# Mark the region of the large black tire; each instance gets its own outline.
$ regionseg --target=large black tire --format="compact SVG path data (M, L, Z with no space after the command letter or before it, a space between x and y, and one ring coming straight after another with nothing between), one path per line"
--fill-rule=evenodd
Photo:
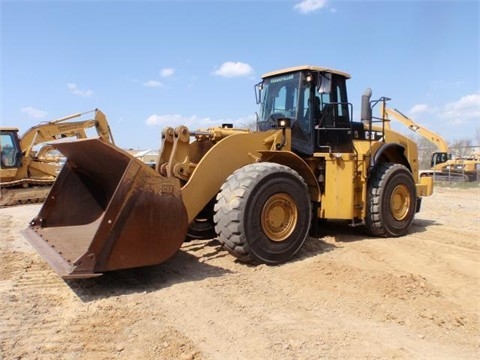
M217 198L214 217L215 229L219 240L229 252L243 262L257 263L276 264L284 262L291 258L301 247L308 236L311 216L311 204L307 186L303 179L293 170L285 166L273 163L257 163L242 167L231 175L222 186Z
M212 222L207 219L201 219L195 218L193 222L189 224L187 234L185 240L187 242L194 240L205 240L212 239L216 237L216 235L213 222Z
M212 239L216 237L216 235L214 227L213 216L215 199L213 198L189 225L185 241L200 240L205 240Z
M365 221L368 232L374 236L387 237L396 237L406 235L413 221L416 210L416 187L411 172L404 166L399 164L387 163L379 163L373 170L368 183L367 215Z

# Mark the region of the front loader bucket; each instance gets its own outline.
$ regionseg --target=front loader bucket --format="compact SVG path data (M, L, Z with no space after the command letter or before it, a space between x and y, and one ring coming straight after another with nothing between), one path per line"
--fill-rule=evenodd
M163 177L148 166L117 147L97 139L86 139L72 142L55 144L56 148L67 157L67 161L61 171L38 215L31 222L29 227L22 232L33 247L54 269L63 278L85 278L99 276L102 272L121 269L160 264L175 254L182 244L187 233L188 222L186 210L181 198L179 179Z

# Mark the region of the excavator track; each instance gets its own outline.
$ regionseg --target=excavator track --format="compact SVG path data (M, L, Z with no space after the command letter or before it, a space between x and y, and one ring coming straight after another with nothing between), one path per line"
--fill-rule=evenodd
M0 208L25 204L40 203L44 202L53 184L54 180L24 179L13 181L6 183L2 183L0 189Z

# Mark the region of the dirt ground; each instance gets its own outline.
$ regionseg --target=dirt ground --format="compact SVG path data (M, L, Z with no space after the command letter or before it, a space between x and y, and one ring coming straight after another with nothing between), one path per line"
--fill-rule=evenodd
M378 239L364 236L358 228L352 229L341 223L326 223L323 237L309 239L299 254L291 262L278 266L249 266L238 262L214 241L185 243L180 252L167 263L154 267L109 273L96 279L62 281L19 233L39 211L39 204L0 209L0 359L321 359L480 359L480 188L464 189L437 187L435 195L424 199L422 211L417 216L410 234L402 238Z

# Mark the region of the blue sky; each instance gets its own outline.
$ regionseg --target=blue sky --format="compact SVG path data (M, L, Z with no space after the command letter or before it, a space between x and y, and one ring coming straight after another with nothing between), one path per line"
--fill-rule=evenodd
M463 138L473 138L480 124L480 6L478 1L336 1L332 0L224 1L16 1L0 0L1 26L1 125L18 127L23 131L39 122L98 108L107 114L117 145L126 148L149 149L158 148L162 127L184 124L192 128L207 127L229 121L241 127L253 122L257 107L253 89L263 73L283 67L308 64L335 68L350 73L349 100L353 103L355 117L359 112L360 97L367 86L373 89L373 97L387 96L392 98L391 105L451 141ZM400 125L399 130L408 134Z

